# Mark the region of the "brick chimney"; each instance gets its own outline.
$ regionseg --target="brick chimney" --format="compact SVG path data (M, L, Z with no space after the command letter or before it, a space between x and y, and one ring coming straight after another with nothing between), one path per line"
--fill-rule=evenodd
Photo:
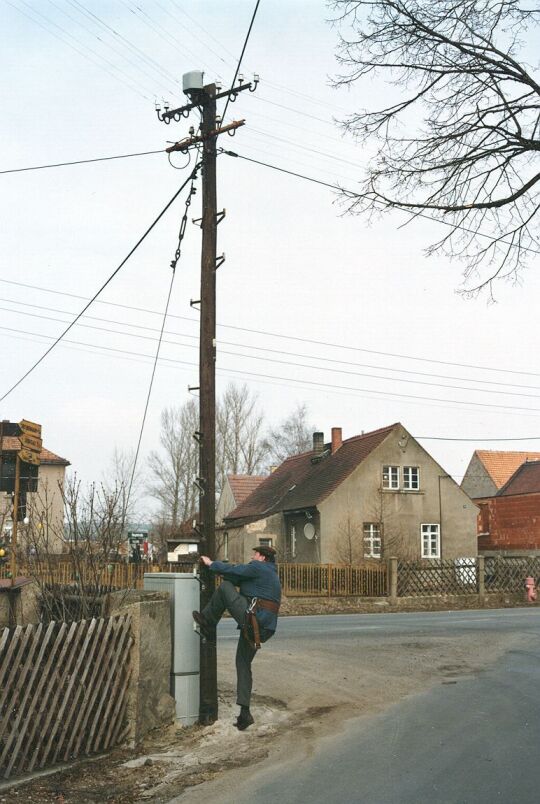
M331 431L331 453L334 454L342 445L342 428L338 427L333 427Z
M313 451L316 455L321 454L324 450L324 432L313 432Z

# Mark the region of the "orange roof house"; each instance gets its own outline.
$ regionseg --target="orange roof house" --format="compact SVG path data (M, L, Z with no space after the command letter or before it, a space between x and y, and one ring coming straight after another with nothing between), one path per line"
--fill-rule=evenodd
M524 462L540 460L540 452L506 451L476 450L473 454L462 481L461 486L471 499L480 499L494 496Z

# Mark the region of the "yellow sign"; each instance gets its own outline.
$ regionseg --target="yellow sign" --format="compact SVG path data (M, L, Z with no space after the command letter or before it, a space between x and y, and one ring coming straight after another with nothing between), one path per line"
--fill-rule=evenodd
M41 425L24 419L19 422L19 425L23 433L26 434L31 435L37 438L41 438L42 429Z
M22 448L35 452L39 454L42 448L42 439L28 434L23 431L19 438Z
M26 449L22 449L18 452L18 456L22 462L31 464L35 465L39 465L40 461L39 454L30 450Z

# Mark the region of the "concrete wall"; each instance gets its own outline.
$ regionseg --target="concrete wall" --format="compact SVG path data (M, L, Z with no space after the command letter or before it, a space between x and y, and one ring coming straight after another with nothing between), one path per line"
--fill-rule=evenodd
M494 496L497 492L498 488L488 473L485 467L476 454L473 454L461 483L461 487L471 499L475 499Z
M39 622L39 614L38 595L39 591L38 584L34 581L30 582L19 588L17 592L9 593L6 590L8 584L6 580L2 582L3 589L0 593L0 628L16 625L24 626L30 624L34 624Z
M507 551L524 550L528 551L540 549L540 494L528 494L522 495L497 497L484 501L487 507L487 516L484 520L484 531L487 518L487 530L479 538L479 546L481 550L503 550Z
M326 563L338 563L342 561L343 545L347 540L346 533L351 532L358 545L358 561L363 552L363 522L383 522L383 556L394 555L404 559L421 558L421 524L439 524L441 535L441 558L446 559L477 555L477 507L455 482L404 429L399 428L391 433L380 446L369 455L333 493L318 506L321 519L321 562ZM420 491L382 490L382 465L395 465L401 468L401 484L403 466L418 466L420 470Z
M171 656L171 628L169 595L155 592L140 591L127 594L121 592L109 595L106 607L107 615L130 612L134 644L132 650L132 673L129 682L127 715L130 726L128 741L133 747L139 744L146 734L154 729L173 724L175 717L175 702L170 692Z

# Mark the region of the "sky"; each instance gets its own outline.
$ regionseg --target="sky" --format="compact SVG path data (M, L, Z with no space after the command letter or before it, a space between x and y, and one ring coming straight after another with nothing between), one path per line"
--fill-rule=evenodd
M426 257L424 249L442 234L440 223L422 219L404 227L407 218L396 211L372 221L349 215L333 189L223 154L218 160L218 206L227 210L218 232L218 252L227 256L218 273L218 394L230 381L245 382L258 399L268 424L275 425L300 404L307 404L310 421L329 436L331 427L342 427L344 438L400 421L459 483L474 449L540 450L540 333L537 316L540 277L533 262L517 284L497 283L495 303L461 296L463 265L439 255ZM158 150L187 135L197 116L166 126L157 119L153 103L183 104L182 73L202 69L206 80L230 85L254 8L254 0L2 0L0 211L2 230L0 252L1 397L34 363L119 264L188 176L187 157L165 153L50 169L2 173L16 168ZM102 479L115 449L133 451L139 434L183 207L182 195L63 342L0 404L0 418L41 422L45 446L66 458L83 481ZM229 108L226 118L247 120L233 139L223 134L219 144L249 158L354 190L370 158L369 150L344 137L338 121L361 107L377 104L387 91L383 83L368 79L350 89L333 89L337 35L328 6L317 0L261 0L241 70L247 79L261 75L256 93L243 92ZM189 300L199 298L200 228L188 224L141 447L141 469L150 450L158 446L161 409L189 400L188 385L197 386L197 314ZM198 218L199 192L189 214Z

